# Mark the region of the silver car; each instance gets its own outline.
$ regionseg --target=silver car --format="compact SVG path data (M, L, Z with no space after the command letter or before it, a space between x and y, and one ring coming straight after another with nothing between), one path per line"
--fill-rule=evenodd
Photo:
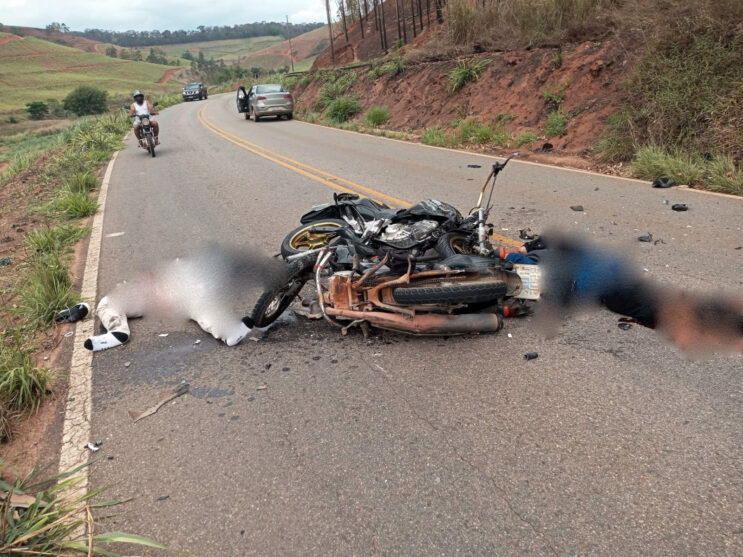
M278 118L285 116L289 119L293 118L294 103L292 95L283 85L277 84L264 84L253 86L247 94L247 109L246 118L251 117L257 122L261 117L274 115Z

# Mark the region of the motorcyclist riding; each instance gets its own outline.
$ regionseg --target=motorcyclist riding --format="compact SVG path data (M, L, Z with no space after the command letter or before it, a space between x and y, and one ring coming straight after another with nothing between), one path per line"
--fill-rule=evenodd
M151 116L159 114L154 109L153 105L149 101L145 101L143 93L136 89L133 93L133 97L134 101L131 105L130 109L129 116L135 118L133 126L134 132L138 140L141 139L140 135L141 117L149 115L153 128L155 140L155 144L158 145L159 141L158 137L159 133L159 124L151 118Z

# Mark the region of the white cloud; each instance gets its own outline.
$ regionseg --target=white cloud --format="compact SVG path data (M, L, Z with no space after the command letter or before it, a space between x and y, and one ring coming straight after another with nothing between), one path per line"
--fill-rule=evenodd
M98 28L122 31L130 29L140 30L193 29L200 25L231 25L259 21L283 21L288 13L292 22L304 22L325 21L324 0L281 0L265 3L242 0L220 0L216 2L207 2L200 0L0 0L0 22L6 25L42 27L53 21L64 23L73 30L82 30L86 28Z

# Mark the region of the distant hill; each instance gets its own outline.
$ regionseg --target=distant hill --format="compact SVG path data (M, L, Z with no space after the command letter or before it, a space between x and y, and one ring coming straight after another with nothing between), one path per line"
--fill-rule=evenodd
M292 38L291 42L294 58L295 70L309 69L316 56L329 47L329 40L327 26L324 26ZM240 58L239 62L240 66L257 67L268 69L282 67L291 63L290 55L289 40L277 43L257 52L249 54Z
M152 45L136 47L146 53L151 46L164 50L168 56L182 59L186 50L196 58L199 52L203 52L206 59L222 60L227 64L233 64L253 52L257 52L276 44L281 44L284 40L279 36L262 36L258 37L183 43L167 45Z
M97 47L98 41L83 37L61 32L35 28L14 26L0 25L0 32L11 34L22 37L36 37L47 41L72 47L87 52L98 52Z
M112 58L95 52L88 52L29 36L22 37L12 34L0 33L0 82L3 86L3 93L0 97L0 111L22 109L30 101L51 99L63 99L76 85L89 84L107 90L111 95L128 94L134 89L141 89L148 93L171 91L178 86L176 82L158 83L162 78L172 76L174 67Z

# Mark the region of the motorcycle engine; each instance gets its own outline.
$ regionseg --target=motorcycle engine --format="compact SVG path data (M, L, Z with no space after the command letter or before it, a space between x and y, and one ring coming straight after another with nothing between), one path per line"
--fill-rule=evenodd
M413 247L431 235L432 233L439 225L437 221L425 219L411 223L397 223L388 225L378 237L379 240L391 246L401 249L408 249Z

